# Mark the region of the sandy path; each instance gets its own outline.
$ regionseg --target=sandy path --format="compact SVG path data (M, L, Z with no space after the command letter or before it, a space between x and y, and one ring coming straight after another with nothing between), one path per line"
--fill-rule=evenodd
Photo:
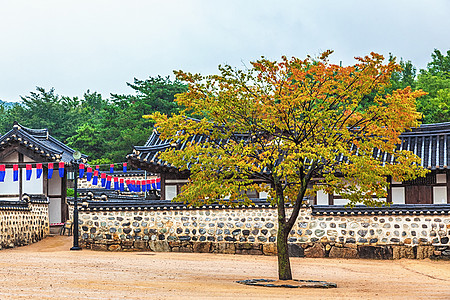
M296 279L309 279L330 281L338 284L338 289L292 289L253 287L236 284L236 280L255 278L276 278L276 257L228 255L137 252L107 253L84 250L80 251L69 251L71 244L71 238L57 236L48 238L36 244L25 247L0 251L0 299L179 299L184 298L207 299L213 298L244 299L328 299L450 299L450 262L423 260L378 261L372 260L318 259L292 258L293 273Z

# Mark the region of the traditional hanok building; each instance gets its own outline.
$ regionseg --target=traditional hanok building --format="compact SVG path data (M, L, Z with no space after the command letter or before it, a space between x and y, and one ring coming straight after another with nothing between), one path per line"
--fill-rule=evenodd
M23 194L36 195L43 195L49 198L49 220L50 224L64 222L68 217L68 208L66 199L67 183L67 169L71 167L74 150L65 145L50 135L48 129L33 129L27 128L15 122L12 129L4 135L0 137L0 164L6 167L5 177L0 184L0 200L9 200L16 201L22 199ZM48 163L55 163L54 167L55 171L51 179L48 179ZM64 171L64 176L60 178L58 168L59 162L63 162L65 166ZM32 176L27 181L26 174L26 169L27 165L32 167ZM14 165L18 166L18 176L17 181L13 180L13 169ZM42 163L42 174L38 179L36 172L38 163ZM82 154L82 160L86 162L87 156Z
M190 174L188 170L180 171L166 162L158 158L158 154L164 151L172 145L166 141L161 140L156 130L154 130L152 134L144 146L133 146L134 150L132 154L127 155L128 163L132 168L145 170L149 172L159 174L161 185L161 200L171 200L181 192L181 187L187 183ZM201 141L201 136L198 136L197 141Z
M398 148L413 152L421 158L423 167L430 170L427 176L406 182L395 182L390 178L386 178L391 183L386 201L396 204L445 204L450 203L450 171L448 165L450 161L450 121L449 123L427 124L414 129L401 135L402 144ZM143 169L153 173L159 173L161 178L161 200L172 200L181 190L181 186L185 184L189 177L189 171L185 170L180 172L177 168L160 159L158 154L173 146L168 142L160 139L158 134L155 130L144 146L134 146L134 152L127 156L129 162L133 167ZM338 195L329 195L319 190L314 200L314 205L344 205L349 201ZM394 158L383 153L373 153L379 156L384 163L391 163ZM264 198L267 196L254 192L249 198ZM192 140L201 143L204 137L197 135Z

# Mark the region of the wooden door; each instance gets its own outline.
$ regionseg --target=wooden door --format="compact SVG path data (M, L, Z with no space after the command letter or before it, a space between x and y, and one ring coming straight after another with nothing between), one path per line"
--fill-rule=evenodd
M432 186L422 185L411 185L405 187L405 203L408 204L432 204L433 202L433 188Z

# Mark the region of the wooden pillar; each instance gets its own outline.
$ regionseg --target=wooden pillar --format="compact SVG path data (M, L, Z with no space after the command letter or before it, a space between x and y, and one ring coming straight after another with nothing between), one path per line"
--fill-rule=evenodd
M23 199L22 198L23 192L23 172L21 163L25 162L24 161L24 157L22 153L18 153L19 169L19 200Z
M446 179L447 195L447 203L450 204L450 172L446 171Z
M161 183L160 181L161 187L161 200L166 200L165 197L165 177L164 173L160 173L160 177Z
M328 205L334 205L334 195L332 194L328 194Z
M65 177L61 178L61 222L65 222L68 218L68 214L67 195L67 170L65 166L64 171L64 176Z
M43 168L43 193L47 198L48 196L48 167L46 166L44 167Z

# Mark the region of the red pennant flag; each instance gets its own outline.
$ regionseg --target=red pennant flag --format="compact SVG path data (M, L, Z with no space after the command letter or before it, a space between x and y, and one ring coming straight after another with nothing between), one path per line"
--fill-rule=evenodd
M92 169L93 168L89 167L87 169L86 178L87 176L87 181L91 181L92 177Z
M62 179L64 176L64 164L65 166L64 162L59 162L59 175Z
M98 170L95 170L94 172L94 176L92 181L92 185L97 185L98 183Z
M83 178L85 169L85 165L81 163L80 165L79 163L79 178Z
M53 174L54 165L53 163L49 163L48 166L48 179L51 179Z
M18 169L18 164L14 164L13 167L13 181L18 181L18 175L19 177L18 172L19 174Z
M111 189L111 181L112 177L111 176L107 176L106 187L106 189Z
M31 178L32 174L32 165L30 164L26 164L26 179L28 182Z
M38 163L37 165L36 163L36 177L38 180L41 176L43 171L43 167L42 163Z
M106 186L106 173L101 173L101 186L104 187Z
M6 174L6 170L5 165L0 165L0 182L4 182L4 179Z

